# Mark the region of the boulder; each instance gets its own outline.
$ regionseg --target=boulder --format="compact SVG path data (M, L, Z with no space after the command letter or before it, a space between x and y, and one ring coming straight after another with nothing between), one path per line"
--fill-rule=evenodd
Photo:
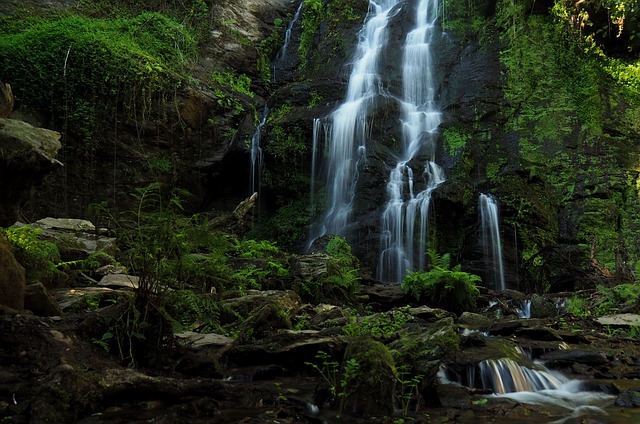
M26 284L25 279L25 270L17 261L14 256L8 243L0 232L0 303L9 307L20 310L24 308L24 297Z
M600 324L604 326L614 326L623 327L640 326L640 315L636 314L627 313L621 314L604 316L596 318L596 321Z
M341 384L340 395L345 397L343 406L345 411L354 412L359 415L370 416L390 416L394 410L394 399L395 386L398 379L394 361L388 348L383 344L368 337L358 337L350 342L345 353L343 364L343 379L345 384Z
M16 222L19 208L30 198L35 187L41 184L47 174L61 163L54 158L61 147L59 140L60 134L50 130L34 127L22 121L0 118L0 182L0 226L8 226Z
M98 284L98 286L104 287L117 288L126 288L137 289L139 286L139 282L140 278L136 276L132 276L124 274L107 274L102 278Z
M58 316L62 315L61 309L54 297L50 294L42 283L34 283L36 284L31 284L26 287L24 303L24 308L32 311L35 315L42 316Z

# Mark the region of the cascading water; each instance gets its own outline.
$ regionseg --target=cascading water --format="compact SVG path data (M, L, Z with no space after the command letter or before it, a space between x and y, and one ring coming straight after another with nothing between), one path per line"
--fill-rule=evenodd
M446 368L441 368L438 375L441 382L465 385L470 388L493 391L494 396L508 398L521 403L554 405L565 411L562 415L569 414L565 418L586 414L593 415L607 415L603 408L610 404L615 397L601 392L585 391L580 380L571 380L556 372L547 369L544 365L537 363L532 367L523 366L510 358L484 360L476 366L471 365L466 368L466 375L458 375L458 382L452 381L448 378L448 372ZM520 350L524 360L531 360L525 356Z
M436 29L435 24L438 14L437 0L421 0L417 8L416 26L406 37L403 60L403 83L402 118L403 150L396 166L391 172L387 186L388 201L382 216L381 251L378 267L378 278L383 281L401 281L408 271L424 269L428 227L428 216L432 191L445 180L444 171L434 162L435 154L435 136L442 117L435 104L436 83L434 78L431 51L431 42ZM422 175L426 187L417 194L414 189L414 172L408 163L421 155L427 159ZM417 241L414 233L419 230Z
M366 142L368 131L367 119L373 107L375 98L381 93L381 84L378 72L378 57L386 42L388 21L393 8L398 4L400 0L381 0L376 2L370 1L368 14L364 25L359 34L359 38L353 66L350 76L345 101L327 118L326 138L328 208L322 221L318 228L314 230L309 245L316 238L328 233L345 236L351 223L352 209L359 169L366 158Z
M261 179L263 164L263 152L261 146L261 128L265 125L269 111L266 103L264 109L262 116L262 118L256 127L256 130L251 140L250 154L251 160L250 190L252 194L260 191Z
M289 23L286 29L284 42L281 48L278 52L275 60L272 67L272 82L276 83L276 73L278 66L284 62L286 58L287 54L287 49L291 40L291 35L294 25L298 21L304 2L300 0L300 3L293 17Z
M494 197L489 195L481 194L479 198L479 204L481 224L482 237L481 241L484 253L485 263L491 265L492 272L491 274L494 284L495 291L502 291L506 289L502 253L502 249L499 228L499 222L498 205Z

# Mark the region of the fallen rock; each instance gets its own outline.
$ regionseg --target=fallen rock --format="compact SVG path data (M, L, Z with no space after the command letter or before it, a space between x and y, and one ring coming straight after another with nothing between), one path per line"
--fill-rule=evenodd
M61 146L59 133L50 130L34 127L22 121L0 118L0 182L0 226L11 226L17 219L18 211L22 204L29 200L36 186L40 185L48 173L62 164L54 158Z
M174 336L185 342L190 346L197 349L208 347L222 347L230 344L234 342L234 340L226 336L213 333L199 333L188 331L174 334Z
M636 314L627 313L621 314L604 316L596 318L596 322L604 326L624 326L628 327L633 326L640 326L640 315Z
M124 288L139 289L139 282L140 278L136 276L132 276L124 274L107 274L98 282L98 286L104 287L117 288Z
M57 316L62 315L62 311L54 297L50 294L42 283L36 283L26 286L24 305L25 309L31 310L35 315L42 316Z

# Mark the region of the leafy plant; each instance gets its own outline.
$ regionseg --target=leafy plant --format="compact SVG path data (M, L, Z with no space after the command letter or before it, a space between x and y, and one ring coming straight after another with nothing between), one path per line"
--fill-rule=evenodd
M343 333L348 336L352 336L369 335L375 338L388 338L402 329L406 323L410 322L413 318L412 316L403 310L395 310L365 317L360 319L355 319L343 327Z
M412 375L406 368L398 368L398 382L400 386L399 391L399 398L400 400L402 413L404 417L408 416L410 407L413 402L416 402L420 395L418 389L419 384L423 381L424 375L420 374L416 375Z
M475 310L479 291L475 284L481 281L480 276L462 271L460 264L450 270L450 255L447 254L440 256L432 249L428 252L432 262L431 270L427 272L421 271L410 272L402 282L402 287L405 293L409 293L418 300L458 313Z

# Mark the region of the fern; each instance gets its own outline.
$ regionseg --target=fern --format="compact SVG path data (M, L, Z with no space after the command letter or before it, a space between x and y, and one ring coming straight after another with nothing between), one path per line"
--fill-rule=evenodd
M427 272L422 271L410 272L405 278L402 283L403 290L418 300L458 313L475 310L479 291L476 285L482 279L477 275L461 271L460 264L450 270L450 254L440 256L433 250L429 250L432 266L431 270Z

